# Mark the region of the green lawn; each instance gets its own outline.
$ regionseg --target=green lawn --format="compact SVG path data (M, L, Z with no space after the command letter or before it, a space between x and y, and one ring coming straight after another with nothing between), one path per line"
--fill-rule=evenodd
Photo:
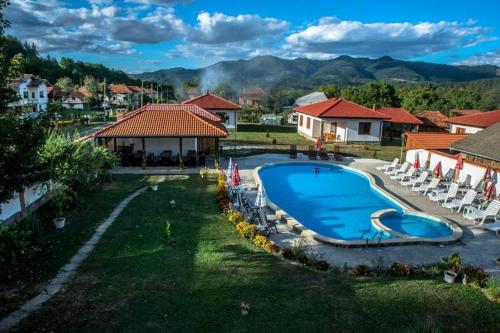
M107 231L95 251L83 265L66 291L55 296L39 312L22 323L20 332L77 332L255 332L425 332L411 329L431 326L445 332L495 332L500 324L500 304L488 301L479 290L458 284L448 285L441 282L440 278L423 275L410 278L358 278L336 271L321 273L302 267L266 253L238 236L236 230L218 211L213 196L216 184L212 181L203 181L197 176L172 176L155 192L148 191L134 200ZM127 186L129 190L123 190L122 196L144 183L144 179L123 176L120 181L100 192L87 193L86 201L102 204L110 196L118 200L117 187ZM94 214L94 219L84 219L89 223L105 216L110 209L89 206L86 214ZM166 220L170 222L176 245L170 248L165 244L164 229ZM250 314L244 318L239 311L239 303L243 300L249 302L251 307ZM176 199L177 207L172 209L167 202ZM59 240L63 241L67 237L60 235Z
M297 145L298 151L307 152L309 146L316 143L298 134L295 127L283 126L268 126L256 124L238 124L238 132L230 132L227 138L221 142L227 147L225 151L232 156L243 156L269 152L276 153L288 153L291 144ZM389 161L396 157L400 158L401 152L401 141L383 142L383 144L338 144L343 155L367 158L376 158ZM328 144L324 147L329 151L333 151L334 144ZM250 146L252 148L242 149L241 146Z

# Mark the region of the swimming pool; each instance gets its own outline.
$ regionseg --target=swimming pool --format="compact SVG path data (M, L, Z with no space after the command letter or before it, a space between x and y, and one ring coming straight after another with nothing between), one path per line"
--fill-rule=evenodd
M406 206L388 195L372 183L370 177L363 173L354 169L332 164L308 162L301 162L270 165L262 167L257 170L257 174L264 187L270 202L295 220L305 228L330 239L345 241L357 241L376 240L377 242L394 241L401 238L410 239L422 238L429 239L440 239L455 235L453 226L438 219L422 214L405 214L408 210ZM373 223L373 213L388 210L377 217L377 223Z

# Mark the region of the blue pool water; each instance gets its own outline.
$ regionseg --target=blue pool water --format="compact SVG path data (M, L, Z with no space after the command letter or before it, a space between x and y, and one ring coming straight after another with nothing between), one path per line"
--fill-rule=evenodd
M344 240L379 239L393 238L392 235L381 232L371 225L371 216L374 212L384 209L391 208L402 214L403 208L399 204L374 189L365 175L339 166L316 163L291 163L263 167L258 171L269 199L295 219L309 229L326 236ZM414 231L414 228L409 228L410 223L406 223L396 230ZM393 217L390 223L396 225L398 219ZM419 233L425 234L426 228L417 229Z
M381 222L388 227L399 232L419 237L436 238L450 235L452 231L447 225L437 220L412 214L387 213L380 217Z

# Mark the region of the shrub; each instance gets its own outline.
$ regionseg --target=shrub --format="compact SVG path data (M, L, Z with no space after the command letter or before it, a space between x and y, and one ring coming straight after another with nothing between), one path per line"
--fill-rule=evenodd
M257 234L257 229L256 225L245 222L241 222L236 225L236 227L241 237L248 238L248 239L253 240Z
M245 220L241 213L237 210L233 208L229 208L228 212L227 213L227 217L228 221L235 225L239 224L240 222L244 222Z
M282 255L285 259L292 260L295 258L292 249L288 248L286 248L282 250Z
M315 268L320 271L327 271L329 268L329 263L324 260L320 260L315 264Z
M353 267L352 271L354 275L359 276L368 276L369 274L369 270L368 266L364 264L361 264L354 267Z
M460 272L462 261L460 256L458 252L454 252L451 256L444 258L444 268L448 270L450 270L456 273Z
M408 264L394 262L391 266L389 271L392 276L410 276L412 272L412 267Z
M495 300L500 301L500 278L490 277L487 282L487 290L488 292Z
M280 249L280 247L278 245L271 241L268 241L263 247L265 251L269 252L270 253L279 253Z
M18 261L19 257L23 255L29 246L31 233L19 225L13 224L14 225L2 226L0 224L0 279L9 278L11 272Z
M462 272L464 276L465 281L472 284L479 286L481 288L485 288L487 285L489 274L481 267L469 265L464 265L462 269Z
M308 256L308 249L309 249L308 245L305 240L301 239L299 241L295 241L291 249L296 260L305 265L308 265L310 262Z
M266 236L258 234L258 236L257 234L253 240L254 244L259 246L263 247L268 243L270 242L268 238Z

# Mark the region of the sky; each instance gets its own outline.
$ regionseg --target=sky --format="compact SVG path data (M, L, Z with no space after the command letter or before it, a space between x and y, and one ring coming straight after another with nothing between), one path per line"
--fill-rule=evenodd
M331 59L342 55L376 58L386 55L399 59L470 65L493 64L500 66L500 0L431 0L408 1L338 0L122 0L11 0L11 5L5 9L5 16L12 23L8 33L36 44L41 54L59 58L66 57L101 64L131 73L136 73L174 67L199 68L224 60L246 59L260 55L273 55L285 58Z

